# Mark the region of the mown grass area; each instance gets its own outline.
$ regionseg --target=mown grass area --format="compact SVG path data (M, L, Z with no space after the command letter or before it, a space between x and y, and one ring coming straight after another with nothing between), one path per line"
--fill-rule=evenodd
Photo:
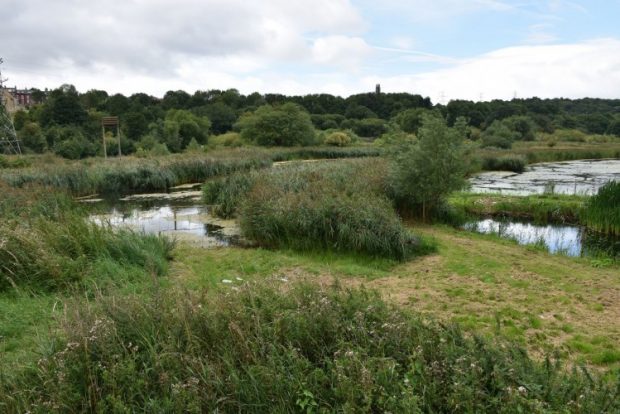
M505 217L527 219L540 223L579 223L588 197L573 195L551 194L542 194L523 196L512 196L496 194L482 194L459 192L448 197L448 204L458 212L474 216Z

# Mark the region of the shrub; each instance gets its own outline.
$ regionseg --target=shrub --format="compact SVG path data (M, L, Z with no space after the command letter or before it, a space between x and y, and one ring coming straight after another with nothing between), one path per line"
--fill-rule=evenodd
M617 412L620 408L616 386L584 371L570 370L558 361L533 362L522 348L510 343L494 344L484 338L465 336L457 326L436 323L386 303L374 292L327 287L302 282L288 283L253 283L221 295L192 295L184 291L149 297L101 299L93 306L69 308L61 334L29 373L0 372L0 406L7 412L40 412L52 410L67 412L283 412L508 413L516 412L575 413Z
M350 136L343 132L332 132L325 138L324 143L326 145L342 147L351 144L352 141Z
M245 143L240 134L236 132L230 132L216 136L210 138L209 142L211 146L216 147L224 147L235 148L243 146Z
M300 107L291 103L287 103L280 106L273 107L269 105L262 106L252 113L242 116L237 123L235 127L241 131L241 137L248 142L253 142L262 146L281 146L312 145L315 141L315 133L314 128L308 113Z
M394 156L389 178L390 194L395 203L404 211L415 214L421 214L424 221L427 217L427 212L431 212L441 205L445 196L451 192L462 188L465 184L464 178L466 167L463 143L464 139L463 130L460 124L455 124L454 128L449 128L443 119L435 117L426 117L419 131L418 141L405 146Z

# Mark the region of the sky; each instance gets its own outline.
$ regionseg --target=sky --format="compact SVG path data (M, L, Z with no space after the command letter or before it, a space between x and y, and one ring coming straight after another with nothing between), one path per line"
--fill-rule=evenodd
M182 0L3 0L0 9L0 57L4 59L2 73L9 86L51 88L73 83L79 91L98 89L128 95L142 91L160 97L168 90L238 89L242 93L282 93L288 95L326 93L343 96L372 91L378 83L384 92L419 93L443 104L452 99L488 100L533 97L587 97L620 98L620 0Z

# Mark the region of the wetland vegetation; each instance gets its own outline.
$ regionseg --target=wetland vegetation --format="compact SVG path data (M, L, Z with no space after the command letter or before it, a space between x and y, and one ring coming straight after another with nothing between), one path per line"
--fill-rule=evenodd
M600 237L618 233L618 184L603 184L597 195L549 191L526 195L462 192L466 177L486 169L507 178L541 170L532 162L617 157L620 145L613 129L616 116L605 101L578 101L575 106L604 112L606 121L594 125L561 100L548 101L547 120L535 115L542 103L528 100L474 104L458 101L437 108L413 95L357 96L340 101L318 96L302 99L268 96L250 104L250 98L226 91L184 99L182 93L168 93L162 103L132 97L76 96L89 104L82 125L23 113L19 131L31 152L51 150L57 155L2 156L0 165L0 412L206 412L573 412L617 412L620 408L620 283L617 251L596 239L580 240L592 254L551 255L537 243L525 246L493 234L478 234L459 227L468 220L504 219L587 227ZM106 113L124 99L133 103L121 118L143 106L142 116L153 125L127 124L126 154L122 159L87 158L99 150L86 137L96 108ZM160 192L188 183L203 185L187 205L173 194L160 194L159 215L174 214L173 225L143 231L118 224L131 221L120 204L150 197L133 193ZM248 243L204 247L188 238L175 240L178 214L190 216L199 237L217 223L236 226ZM103 197L134 194L112 203L122 220L106 222ZM44 105L54 106L76 91L63 90ZM325 113L304 112L321 99ZM44 122L42 142L32 124ZM557 177L570 167L554 165ZM290 136L279 132L295 125Z

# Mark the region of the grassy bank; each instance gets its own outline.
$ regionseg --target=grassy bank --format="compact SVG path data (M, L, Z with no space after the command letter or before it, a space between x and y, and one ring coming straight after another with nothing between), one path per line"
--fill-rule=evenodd
M575 406L574 412L612 412L620 407L616 388L578 371L566 372L561 364L533 362L520 348L510 344L496 345L480 338L467 338L457 326L437 324L387 304L371 292L318 287L314 284L280 282L274 284L252 283L228 294L207 298L180 292L148 298L134 297L111 301L103 298L94 306L79 309L63 318L64 337L57 350L44 355L36 369L26 375L3 375L0 402L8 411L77 411L254 412L387 411L396 412L560 412Z
M538 223L579 223L586 202L588 197L572 195L548 194L521 196L511 196L495 194L479 194L462 192L453 194L448 199L448 204L458 212L473 216L480 216L506 218L516 218L532 220Z
M528 164L543 162L569 161L573 160L586 159L620 158L620 140L615 139L610 142L593 143L585 142L559 142L551 146L547 142L541 141L535 141L529 142L521 141L513 143L513 148L508 150L490 149L481 149L477 154L482 158L488 157L495 158L506 156L517 156L522 157L526 160Z
M37 187L19 190L0 185L4 194L0 207L0 292L11 290L19 291L24 290L47 291L60 289L84 283L96 283L98 278L112 277L119 268L133 269L138 268L162 275L166 268L166 260L170 253L172 246L168 240L155 236L142 235L126 230L114 230L108 225L101 226L89 221L84 211L73 203L68 196Z

